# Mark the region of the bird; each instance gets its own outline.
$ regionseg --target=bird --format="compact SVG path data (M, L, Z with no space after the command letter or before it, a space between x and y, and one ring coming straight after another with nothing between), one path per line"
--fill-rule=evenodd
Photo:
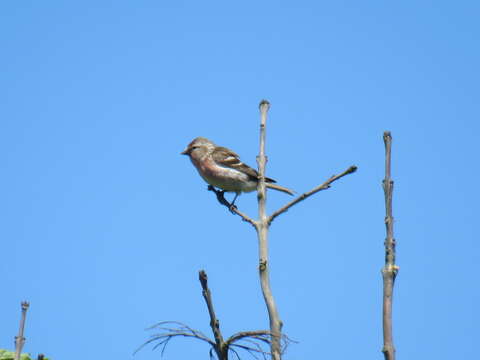
M188 156L202 178L210 185L221 189L225 192L235 192L236 194L231 204L233 206L238 196L243 192L251 192L257 189L257 185L259 180L259 175L257 171L249 166L243 163L235 152L225 147L218 146L210 140L204 137L197 137L189 143L185 150L180 154ZM293 196L295 192L282 186L275 184L275 180L265 177L265 183L266 187L286 193Z

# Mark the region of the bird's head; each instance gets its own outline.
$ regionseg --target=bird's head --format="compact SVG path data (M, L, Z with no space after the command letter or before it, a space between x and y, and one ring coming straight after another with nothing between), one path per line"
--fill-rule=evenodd
M200 157L206 154L211 152L215 149L215 145L213 142L206 138L202 137L198 137L193 140L193 141L189 143L187 147L181 154L190 156L191 158L195 158Z

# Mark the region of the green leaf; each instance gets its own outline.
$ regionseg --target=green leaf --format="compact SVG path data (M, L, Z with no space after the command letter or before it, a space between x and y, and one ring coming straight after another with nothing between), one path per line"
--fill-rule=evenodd
M6 350L4 349L0 349L0 360L14 360L15 356L15 352ZM20 355L20 360L31 360L30 355L26 353L24 353Z

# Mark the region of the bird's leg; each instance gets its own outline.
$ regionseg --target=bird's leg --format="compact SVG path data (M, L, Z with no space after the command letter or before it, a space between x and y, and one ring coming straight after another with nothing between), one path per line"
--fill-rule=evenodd
M236 193L234 198L233 201L232 201L230 206L231 208L236 207L234 204L239 195L239 193Z
M224 195L225 191L216 189L211 185L209 185L208 188L209 191L213 191L215 194L219 203L225 206L234 214L233 209L237 207L234 204L235 201L238 196L238 194L237 193L232 203L230 203L225 199Z
M225 199L224 195L225 191L218 190L216 189L211 185L209 185L208 188L209 191L213 191L215 194L219 203L225 206L230 208L231 204Z
M234 202L232 202L229 207L229 211L233 214L235 214L235 210L237 209L237 206L232 203Z

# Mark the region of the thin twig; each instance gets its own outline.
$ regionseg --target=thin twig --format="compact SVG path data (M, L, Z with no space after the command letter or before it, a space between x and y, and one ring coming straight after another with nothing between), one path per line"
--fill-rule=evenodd
M230 337L225 343L230 344L240 340L244 338L251 337L257 338L263 341L265 340L264 336L270 337L271 334L270 331L264 330L259 330L255 331L245 331L237 333L231 336Z
M240 332L231 336L227 341L230 351L233 347L237 347L247 351L254 357L257 358L254 353L261 354L266 360L266 355L271 355L271 352L263 349L262 344L271 345L272 335L270 331L262 330L256 331L248 331ZM290 343L296 341L289 339L286 335L282 334L281 339L281 353L283 354ZM244 343L253 344L251 345L247 345Z
M141 345L134 353L135 354L147 345L158 340L158 345L157 343L153 348L154 350L163 344L162 355L166 346L171 339L178 336L185 337L195 338L206 342L214 348L216 344L202 333L200 331L193 329L187 325L183 323L176 321L162 321L146 329L148 330L157 329L163 331L157 334L153 334L150 339ZM164 326L168 324L172 324L177 326L175 327Z
M265 174L265 170L267 159L265 153L266 123L267 115L270 105L268 101L262 100L259 105L261 114L260 135L260 149L257 158L258 170L259 178L257 190L259 216L256 227L259 243L259 273L261 286L269 317L270 326L270 330L272 334L271 341L271 348L272 360L281 360L281 345L280 341L281 337L282 323L280 319L276 304L270 286L268 252L268 237L269 219L266 214L266 197Z
M229 350L236 356L237 360L241 360L241 359L238 353L235 349L231 348Z
M26 318L26 314L29 307L29 303L27 301L23 301L21 304L21 308L22 312L21 317L19 331L18 336L15 337L15 360L19 360L20 358L21 352L25 342L24 331L25 324Z
M269 224L278 216L286 212L293 206L309 197L318 192L330 188L331 184L337 180L349 174L354 173L357 169L357 167L353 165L343 172L337 175L334 175L322 184L309 191L302 194L295 199L291 201L281 208L273 213L268 219Z
M219 360L227 360L228 356L228 345L225 344L222 334L220 330L219 321L216 316L211 296L211 292L208 286L208 277L205 271L201 270L199 273L199 280L201 284L202 288L202 294L206 302L210 318L210 324L215 340L215 349L217 356Z
M267 359L265 355L271 355L271 353L265 350L262 349L260 345L255 343L254 345L255 347L245 345L241 344L233 344L232 347L237 347L248 352L250 355L256 359L260 359L255 355L257 354L261 354L265 360Z
M394 219L392 213L393 180L391 180L391 148L392 138L390 132L386 131L383 136L385 147L385 178L382 185L384 190L386 214L385 219L386 230L385 249L385 265L382 269L383 285L383 333L384 345L382 351L386 360L395 360L395 349L393 341L392 324L392 306L394 282L399 269L395 262L395 240L393 236L393 225Z
M226 206L232 213L239 215L242 219L244 221L249 223L256 228L257 224L256 222L247 215L239 210L238 209L235 205L233 205L226 200L224 196L224 191L219 190L215 189L212 185L208 185L208 190L214 192L217 198L218 202L222 205Z
M207 341L211 342L211 340L205 335L201 332L192 328L185 324L181 322L177 321L162 321L148 328L147 329L147 330L158 329L166 331L177 332L183 332L187 331L192 334L192 335L201 339ZM174 324L178 326L176 327L169 327L163 326L166 324Z
M207 342L211 347L209 354L213 360L212 354L214 350L218 360L228 360L228 351L231 351L237 358L241 358L234 347L247 351L252 357L257 358L256 354L261 354L265 360L267 355L271 355L270 352L262 348L262 343L268 346L271 344L271 332L266 330L246 331L240 332L233 335L220 347L223 349L222 357L218 357L217 349L217 343L211 340L199 331L194 329L183 323L176 321L163 321L151 326L146 330L157 329L161 331L159 334L153 334L150 339L140 346L134 353L134 354L144 347L154 342L153 351L161 346L161 354L163 357L167 344L175 337L179 337L195 338ZM282 334L282 351L283 353L289 343L294 341ZM167 326L171 324L176 327ZM213 323L218 323L214 319ZM212 318L216 319L215 314Z

